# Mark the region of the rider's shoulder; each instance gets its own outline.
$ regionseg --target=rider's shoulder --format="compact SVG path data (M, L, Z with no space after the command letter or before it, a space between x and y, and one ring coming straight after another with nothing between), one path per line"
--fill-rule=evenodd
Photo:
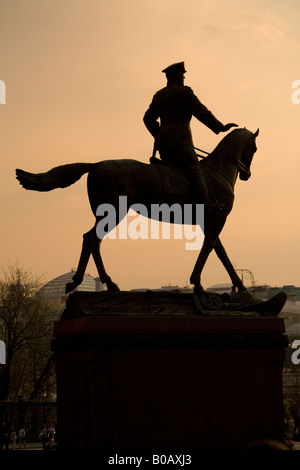
M193 90L188 86L174 86L170 87L166 86L156 92L153 98L155 100L163 99L163 97L168 96L175 96L173 95L182 96L195 96Z
M194 92L192 88L188 86L184 86L182 87L184 92L184 93L189 94L195 95L194 94Z
M155 93L154 96L155 97L160 95L164 93L166 93L167 89L167 87L163 87L165 88L162 88Z

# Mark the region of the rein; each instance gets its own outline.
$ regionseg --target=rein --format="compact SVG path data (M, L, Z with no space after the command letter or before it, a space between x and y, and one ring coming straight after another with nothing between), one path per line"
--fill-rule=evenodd
M231 162L233 164L238 167L239 170L243 171L248 174L249 173L249 169L245 164L238 160L234 159L228 159L227 161ZM206 156L202 155L196 155L200 158L205 159L210 155L210 153L198 148L194 146L193 148L205 154L206 154ZM214 168L210 165L206 165L209 166L210 168ZM218 172L217 169L216 171ZM221 174L220 171L219 173Z
M204 161L203 159L203 164L211 169L217 173L221 176L229 183L233 190L234 190L234 187L232 183L226 175L225 175L219 170L210 164L209 163L207 158L206 156ZM249 170L246 165L238 160L232 159L230 159L226 160L236 166L239 170L246 172L248 174L249 174ZM201 158L205 158L203 157L201 156Z
M207 155L209 155L209 152L207 152L194 146L193 147L194 149L199 151ZM197 155L201 158L205 158L205 157L201 155Z
M227 160L229 161L235 165L240 169L238 170L241 170L247 173L249 173L249 170L245 164L238 160L230 159L231 160Z
M249 173L249 169L245 164L238 160L232 159L228 159L229 163L230 162L239 168L239 170ZM205 154L205 155L206 156L197 154L198 157L204 159L204 158L206 159L211 153L205 151L194 146L193 147L194 149L199 151ZM210 166L211 165L208 165L212 168L214 168Z

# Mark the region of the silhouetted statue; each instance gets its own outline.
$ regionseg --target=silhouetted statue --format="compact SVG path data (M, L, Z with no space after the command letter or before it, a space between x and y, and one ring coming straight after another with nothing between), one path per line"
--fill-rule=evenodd
M127 213L120 213L119 196L127 196L128 210L132 204L137 203L143 204L150 209L151 204L159 204L166 203L170 205L176 202L183 206L188 203L200 203L199 198L195 199L189 180L175 165L158 165L148 164L132 160L110 160L97 163L76 163L59 166L45 173L35 174L16 169L17 178L25 189L40 191L49 191L59 187L64 188L76 182L83 174L88 173L88 193L91 207L96 219L94 227L83 236L82 250L78 266L72 282L66 286L66 292L72 292L82 281L89 258L92 253L102 283L106 283L109 291L118 291L118 287L106 272L104 267L99 248L102 240L97 237L97 224L105 217L96 214L98 206L105 203L115 206L117 225ZM234 288L241 291L246 290L241 280L237 274L224 249L219 238L220 233L232 208L234 199L234 187L237 177L246 181L251 176L250 167L256 148L256 139L258 132L253 133L246 129L235 129L225 136L209 156L198 164L202 169L204 177L212 199L219 201L222 205L223 211L218 210L208 213L205 219L205 236L203 245L190 278L190 282L194 285L195 291L202 292L200 278L202 271L210 252L214 249L225 267L232 281ZM146 268L141 261L141 270ZM176 184L166 184L171 181Z
M216 134L222 132L226 132L232 127L238 125L231 123L224 125L218 120L214 116L199 100L195 95L190 87L184 86L184 75L186 72L184 62L180 62L171 65L162 71L166 74L167 82L167 86L160 90L155 94L149 107L144 116L144 122L147 128L155 139L153 155L150 161L155 162L154 157L157 149L162 160L172 162L181 168L187 175L192 185L195 194L195 198L200 200L204 204L207 211L218 208L221 209L221 204L216 201L212 201L209 193L201 166L198 165L198 160L193 143L190 125L191 118L194 116Z

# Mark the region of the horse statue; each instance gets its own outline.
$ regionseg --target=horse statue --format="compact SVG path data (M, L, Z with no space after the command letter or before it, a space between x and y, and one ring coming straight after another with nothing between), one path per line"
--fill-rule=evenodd
M145 163L129 159L120 160L108 160L95 163L75 163L58 166L45 173L33 174L20 169L16 169L16 176L20 183L25 189L39 191L50 191L56 188L64 188L70 186L80 179L82 175L88 173L87 186L90 205L96 220L94 227L83 235L82 249L77 269L72 281L66 285L66 293L73 291L82 281L91 253L94 260L101 282L107 285L107 290L114 292L119 291L118 286L106 272L100 252L101 239L97 234L97 224L103 219L104 215L97 215L97 208L102 204L111 204L117 212L116 226L127 213L120 214L119 203L119 196L127 196L128 208L137 202L149 207L153 204L163 203L172 204L176 202L183 206L192 203L193 207L201 202L195 200L187 177L174 165L167 163L153 164ZM204 241L190 278L190 282L194 287L194 292L204 292L201 283L201 274L208 257L213 248L231 278L233 291L247 291L229 259L219 237L228 216L232 209L234 200L234 188L238 175L242 181L248 180L251 175L250 168L253 156L257 149L256 140L259 130L253 133L245 128L239 128L228 133L205 159L198 163L202 166L211 197L221 204L223 210L216 210L205 214Z

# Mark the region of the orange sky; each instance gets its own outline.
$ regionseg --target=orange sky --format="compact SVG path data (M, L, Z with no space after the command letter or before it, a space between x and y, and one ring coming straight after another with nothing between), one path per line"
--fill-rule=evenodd
M223 122L234 122L253 131L260 129L250 181L237 183L235 206L220 237L235 267L251 270L257 282L273 285L294 284L299 286L300 222L299 215L300 135L299 130L300 104L292 104L292 83L300 78L299 62L300 50L300 4L298 0L254 0L250 2L241 0L142 0L42 0L0 0L0 79L6 83L6 104L0 104L1 159L0 163L1 223L0 261L3 269L16 262L49 280L76 267L80 252L83 233L91 228L94 222L87 197L85 176L71 188L45 193L28 192L21 188L13 176L15 168L41 173L57 165L82 161L91 162L119 158L132 158L146 162L151 154L153 142L141 119L155 92L166 84L161 70L171 63L184 60L187 71L185 84L190 86L202 102ZM121 288L158 287L164 284L187 284L197 255L196 251L185 251L185 241L160 241L106 240L103 244L103 256L108 271ZM195 146L211 151L223 136L217 136L194 119L192 127ZM202 279L204 287L228 281L227 274L213 253L205 268ZM98 275L91 261L86 272Z

